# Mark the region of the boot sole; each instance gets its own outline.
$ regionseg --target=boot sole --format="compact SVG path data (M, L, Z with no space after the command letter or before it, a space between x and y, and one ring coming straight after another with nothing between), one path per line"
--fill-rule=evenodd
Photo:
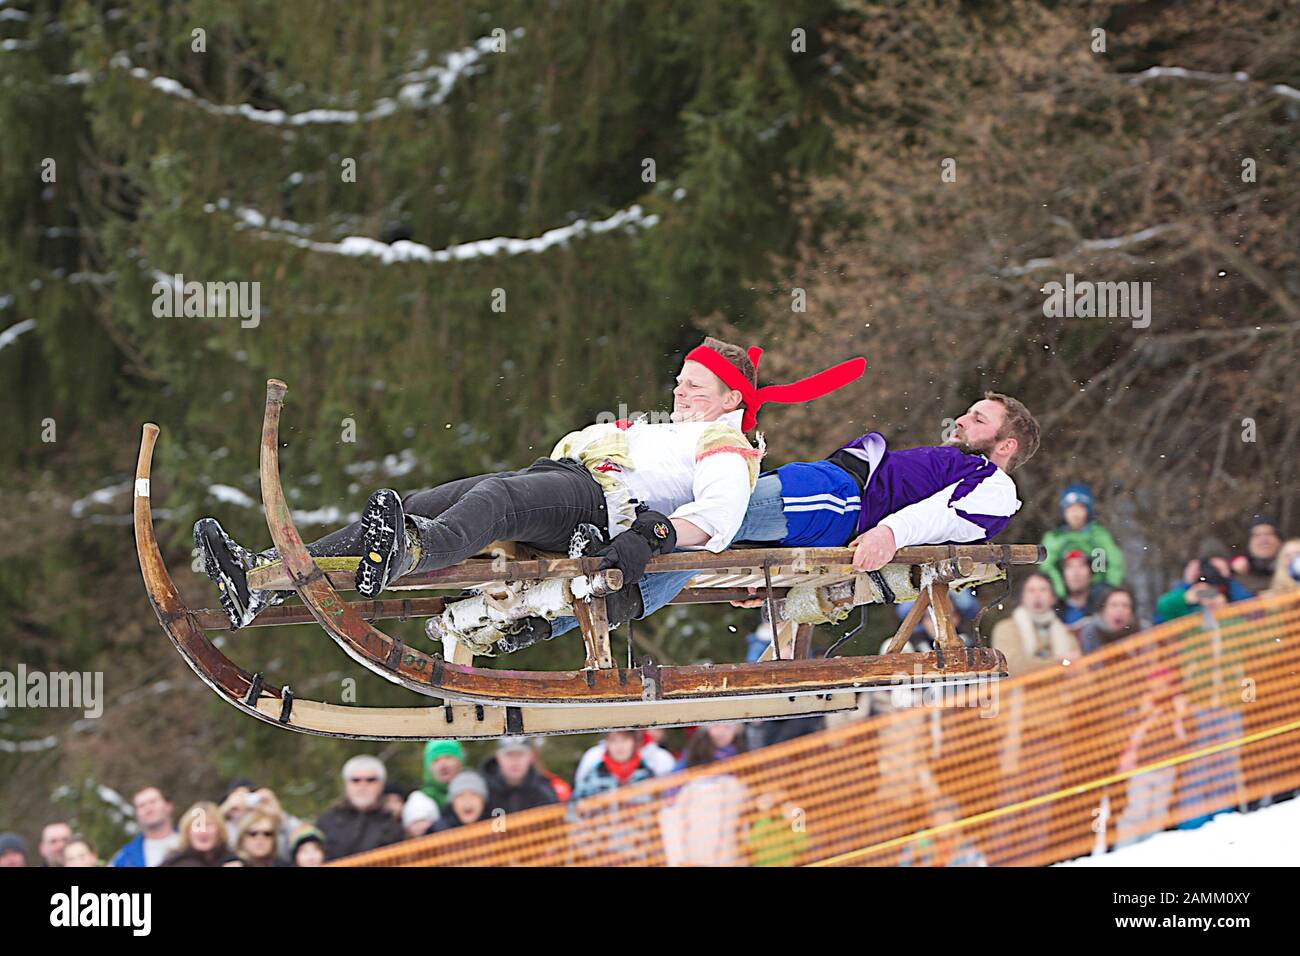
M248 608L240 606L238 598L237 582L223 569L215 551L216 543L225 549L225 541L219 526L210 519L204 519L195 532L195 543L203 559L205 574L217 585L219 601L223 610L226 614L232 631L240 629L243 625L243 619Z
M404 533L400 498L393 491L383 491L369 501L362 519L363 525L363 550L355 575L356 590L364 597L372 599L378 596L388 582L388 578L397 556L398 535Z

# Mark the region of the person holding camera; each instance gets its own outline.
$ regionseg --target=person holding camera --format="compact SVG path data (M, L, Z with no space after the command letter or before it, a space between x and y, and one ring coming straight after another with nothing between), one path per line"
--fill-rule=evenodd
M1253 596L1241 583L1233 579L1226 555L1207 552L1205 557L1189 562L1182 580L1157 600L1155 622L1159 624L1201 611L1213 611L1229 603L1248 599Z
M268 788L254 788L253 782L246 778L238 778L232 782L220 804L220 812L226 827L228 844L233 847L238 846L241 824L247 815L254 812L266 815L278 821L275 841L283 861L288 862L287 851L295 830L301 825L302 821L284 811L273 791Z

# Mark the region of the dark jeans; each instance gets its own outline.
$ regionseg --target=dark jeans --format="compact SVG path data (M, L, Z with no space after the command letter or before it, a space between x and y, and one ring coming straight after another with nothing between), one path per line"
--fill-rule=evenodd
M572 532L579 523L589 522L605 529L607 522L604 492L585 467L572 459L539 459L523 470L462 478L403 498L404 512L432 519L432 525L420 528L421 555L417 571L430 571L450 566L479 553L492 541L517 541L542 550L566 553ZM359 520L308 545L308 552L315 557L360 554L362 533Z

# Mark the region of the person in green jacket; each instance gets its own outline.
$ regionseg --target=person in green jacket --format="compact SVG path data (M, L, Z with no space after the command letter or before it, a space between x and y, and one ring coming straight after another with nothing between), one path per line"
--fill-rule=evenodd
M1063 521L1061 525L1045 534L1041 543L1046 549L1046 557L1041 567L1051 580L1053 588L1059 599L1065 599L1066 589L1060 568L1063 557L1073 550L1084 551L1093 566L1093 583L1118 587L1124 583L1125 566L1123 555L1109 531L1093 520L1094 499L1087 485L1075 483L1068 486L1061 495L1060 504ZM1105 559L1098 571L1098 551Z
M1185 578L1158 599L1154 623L1159 624L1205 610L1214 611L1228 603L1249 600L1252 596L1248 589L1232 577L1226 557L1215 555L1205 557L1191 563L1185 573Z

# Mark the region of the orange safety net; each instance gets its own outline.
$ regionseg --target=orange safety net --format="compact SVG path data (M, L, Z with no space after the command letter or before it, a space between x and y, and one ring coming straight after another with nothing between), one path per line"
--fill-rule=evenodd
M1227 605L1209 619L1197 613L1138 634L1074 661L999 682L904 692L913 705L671 776L658 778L575 803L537 808L351 857L338 863L356 866L547 865L1043 865L1126 843L1178 823L1300 786L1300 592Z

